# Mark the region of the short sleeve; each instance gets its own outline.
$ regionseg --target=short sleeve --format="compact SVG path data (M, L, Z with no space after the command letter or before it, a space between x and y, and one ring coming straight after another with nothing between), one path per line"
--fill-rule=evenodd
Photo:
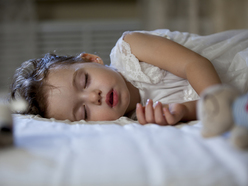
M115 46L112 50L110 55L111 63L111 67L115 68L116 69L130 82L135 85L135 82L142 82L146 83L155 84L162 80L164 76L165 76L167 72L153 65L143 62L141 62L132 54L131 49L129 44L123 40L123 38L128 32L124 32L122 36L117 42ZM153 32L148 32L149 34L158 35L169 38L167 36L167 35L159 33ZM139 31L142 32L146 32L144 31Z

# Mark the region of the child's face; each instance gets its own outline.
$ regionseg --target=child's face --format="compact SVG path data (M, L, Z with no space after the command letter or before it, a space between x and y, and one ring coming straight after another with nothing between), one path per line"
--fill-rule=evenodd
M77 121L81 120L94 121L115 120L124 115L129 105L130 99L130 94L125 81L119 73L103 65L92 62L86 63L78 63L62 67L51 69L46 81L46 82L55 87L56 88L48 88L48 100L47 117L62 120L68 119L71 121Z

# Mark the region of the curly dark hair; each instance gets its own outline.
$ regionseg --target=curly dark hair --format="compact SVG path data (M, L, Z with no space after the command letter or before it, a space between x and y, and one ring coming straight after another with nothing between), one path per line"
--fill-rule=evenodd
M10 87L10 94L11 99L16 99L20 97L24 98L28 103L28 107L25 111L19 114L30 114L39 115L42 117L46 117L47 100L46 97L46 87L52 87L44 81L48 77L49 69L57 66L68 65L80 62L85 62L85 60L81 57L81 53L79 56L57 56L56 54L48 53L43 58L35 59L31 59L22 63L22 65L18 68L17 68L13 77L13 81Z

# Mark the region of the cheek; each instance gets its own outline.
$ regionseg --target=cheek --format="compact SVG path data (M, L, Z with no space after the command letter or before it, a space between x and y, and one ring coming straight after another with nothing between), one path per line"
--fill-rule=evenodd
M118 119L125 114L120 113L120 112L109 109L102 109L98 108L100 109L92 109L94 110L94 114L93 112L90 119L92 121L110 121Z
M101 69L94 75L98 80L99 81L103 82L101 83L105 83L109 82L107 83L121 82L123 83L124 81L122 77L119 73L112 70L107 69L106 71L102 71L102 69Z

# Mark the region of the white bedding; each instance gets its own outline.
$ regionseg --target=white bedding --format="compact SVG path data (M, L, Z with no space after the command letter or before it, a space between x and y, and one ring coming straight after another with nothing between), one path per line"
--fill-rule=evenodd
M211 185L236 186L248 186L248 152L240 151L233 148L226 137L221 136L215 138L205 139L200 136L201 123L197 121L190 123L195 125L181 125L181 127L161 126L151 124L143 126L131 120L124 118L111 122L91 123L95 125L80 123L73 123L51 120L16 115L14 118L15 126L15 147L0 151L0 185L6 186L11 185L30 185L34 186L41 185L51 186L62 185L77 185L90 186L94 185L119 186L142 186L151 185L158 186L162 185L191 186Z

